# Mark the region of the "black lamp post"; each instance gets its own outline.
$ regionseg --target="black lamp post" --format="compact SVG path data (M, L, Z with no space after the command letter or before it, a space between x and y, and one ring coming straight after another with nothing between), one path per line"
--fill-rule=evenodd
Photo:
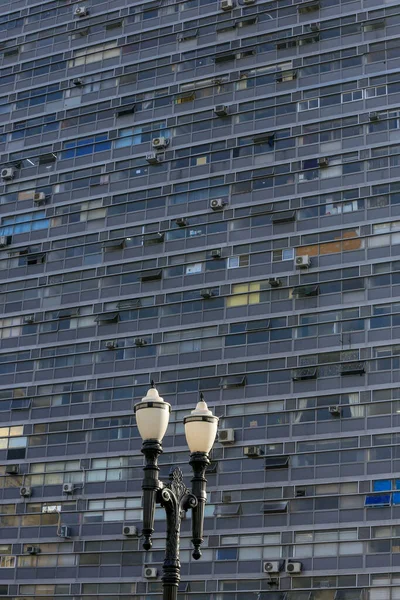
M218 420L207 407L202 395L194 411L184 419L186 439L191 453L189 462L193 469L192 490L188 489L183 481L182 471L177 467L171 470L168 484L163 484L158 478L158 458L162 451L162 441L168 426L171 405L166 402L159 396L153 382L145 397L135 407L137 425L143 441L142 452L145 457L144 476L142 485L143 493L143 525L142 534L144 538L143 548L150 551L152 544L151 538L154 530L154 518L156 503L160 504L166 511L167 530L165 560L163 566L163 600L176 600L180 578L179 544L181 520L188 509L192 509L192 532L193 556L197 561L201 556L200 547L203 541L204 510L206 501L206 484L205 473L210 461L208 456L216 436Z

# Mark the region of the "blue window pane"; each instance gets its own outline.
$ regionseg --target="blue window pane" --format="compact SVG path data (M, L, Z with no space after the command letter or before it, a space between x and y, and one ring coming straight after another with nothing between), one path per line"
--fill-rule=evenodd
M100 143L96 143L94 147L94 152L98 152L106 150L109 150L111 147L111 142L107 141Z
M400 503L400 492L394 492L393 495L393 505L399 505Z
M395 488L396 490L400 490L400 480L395 480Z
M217 550L217 555L216 559L219 560L236 560L237 558L237 548L223 548Z
M378 495L372 495L366 496L365 502L365 506L390 506L391 502L391 495L389 494L380 494Z
M376 492L387 491L391 491L392 487L392 483L391 480L379 480L373 482L373 491Z
M93 145L90 145L86 146L80 147L76 149L76 156L82 156L90 154L93 152Z

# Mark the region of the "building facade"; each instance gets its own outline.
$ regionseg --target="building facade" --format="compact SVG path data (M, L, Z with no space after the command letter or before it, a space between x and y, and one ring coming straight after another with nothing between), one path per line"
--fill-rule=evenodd
M124 534L124 527L141 525L142 459L133 408L154 379L161 395L174 406L161 460L163 479L176 463L191 477L182 423L202 392L221 423L209 470L204 552L200 562L190 558L190 519L183 522L181 600L396 600L400 598L400 370L400 2L377 0L86 0L2 0L0 8L0 421L0 595L17 600L160 600L165 518L158 509L153 551L144 554L138 536ZM145 578L145 565L158 569L156 576Z

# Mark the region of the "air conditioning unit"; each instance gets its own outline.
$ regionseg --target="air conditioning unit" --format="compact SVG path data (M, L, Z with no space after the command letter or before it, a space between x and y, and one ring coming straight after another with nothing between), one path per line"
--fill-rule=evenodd
M277 278L269 278L268 281L269 285L273 288L276 288L281 286L281 280Z
M186 218L180 217L176 219L175 218L175 223L180 227L184 227L188 225L188 222Z
M146 154L146 161L150 164L158 164L162 161L161 160L157 154L156 152L151 152Z
M25 497L30 497L32 494L32 488L29 486L24 486L20 488L20 496Z
M40 553L40 547L36 546L35 546L30 545L26 547L26 550L27 554L34 555L36 555Z
M72 83L73 85L78 87L83 85L83 79L81 78L76 78L72 80Z
M279 573L282 567L282 561L269 561L263 563L263 572L269 574L275 574Z
M59 536L65 538L69 538L71 533L70 527L63 525L61 525L59 532L60 530Z
M105 346L108 350L113 350L117 348L118 346L117 342L114 340L109 340L111 341L106 341Z
M204 289L200 290L200 296L205 299L208 299L212 297L212 293L210 289Z
M227 116L228 114L228 108L226 105L220 104L221 105L216 105L214 108L214 113L218 116Z
M379 113L375 112L371 112L370 114L369 112L369 120L372 121L378 121L379 119Z
M331 414L335 416L340 416L341 412L341 410L340 406L336 405L329 406L329 409L328 409L330 413Z
M23 323L26 324L30 324L34 323L34 315L25 315L23 318Z
M222 210L226 204L226 202L221 198L215 198L210 201L210 208L215 211Z
M9 245L8 237L6 236L0 236L0 248L7 247L5 246Z
M6 168L3 168L1 171L0 175L3 180L5 180L5 181L14 179L15 175L16 172L14 168L10 167Z
M221 250L219 249L213 249L210 254L213 259L220 259L222 254Z
M153 138L152 141L152 147L155 149L162 149L166 148L169 144L169 139L164 137L161 137L157 138Z
M262 449L258 446L247 446L246 448L245 446L243 452L245 456L252 457L258 457L262 455Z
M74 12L74 16L81 17L87 16L89 13L87 7L83 6L79 6L75 8Z
M233 443L235 440L235 434L234 429L230 428L231 429L220 429L218 432L218 441L221 443Z
M157 578L157 569L155 568L145 567L144 570L144 577L147 579L153 579Z
M220 5L221 10L226 11L232 10L234 8L234 4L233 0L221 0Z
M62 489L63 493L68 494L72 494L74 491L74 484L70 483L64 483Z
M287 560L286 562L285 569L288 574L297 574L301 573L302 569L302 563L298 561Z
M138 534L138 530L136 526L123 526L123 530L122 531L124 536L137 536Z
M296 268L303 269L301 268L306 268L310 267L311 261L310 263L310 259L308 255L304 255L302 256L297 256L295 259L295 264Z
M327 157L322 157L318 159L318 163L321 168L325 168L329 166L329 158Z
M318 32L320 31L320 27L319 23L314 23L316 22L309 24L309 28L311 32Z
M35 205L41 205L45 203L46 201L46 194L42 192L35 192L33 196L33 201Z
M9 464L5 466L5 473L9 475L18 475L19 473L19 465L15 464Z
M147 341L143 338L135 338L134 341L135 346L142 347L146 345L147 343Z

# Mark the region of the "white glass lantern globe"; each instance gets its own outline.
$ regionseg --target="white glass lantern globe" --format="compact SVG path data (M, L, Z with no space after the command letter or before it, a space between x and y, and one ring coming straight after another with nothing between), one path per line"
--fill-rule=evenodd
M169 421L169 417L171 410L171 405L163 400L159 395L157 390L153 385L149 389L146 395L134 408L136 416L137 426L140 434L143 441L156 440L161 443L167 429Z
M195 410L192 411L190 415L184 418L185 432L187 443L191 453L199 452L209 454L216 438L218 422L219 421L218 417L214 416L208 408L201 394L200 401L197 405Z

